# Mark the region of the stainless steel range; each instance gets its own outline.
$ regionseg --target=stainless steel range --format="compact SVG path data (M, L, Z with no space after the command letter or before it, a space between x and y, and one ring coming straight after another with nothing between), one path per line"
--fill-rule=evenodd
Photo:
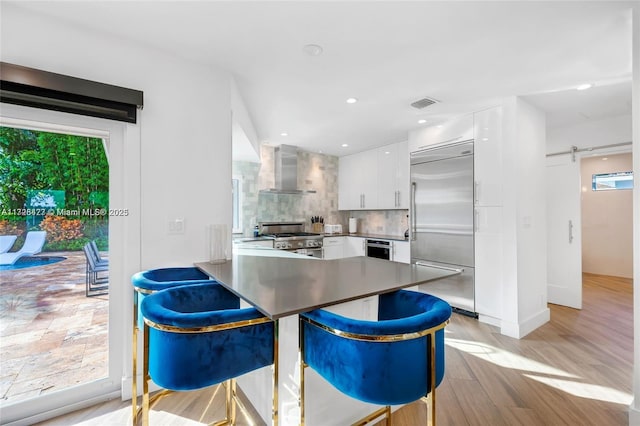
M294 251L298 253L314 257L322 257L323 234L309 233L304 231L304 223L298 222L266 222L259 224L261 235L270 237L274 239L274 248L283 250Z

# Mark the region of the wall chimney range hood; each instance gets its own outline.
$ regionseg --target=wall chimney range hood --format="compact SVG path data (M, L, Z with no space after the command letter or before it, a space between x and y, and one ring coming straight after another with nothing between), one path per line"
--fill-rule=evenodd
M316 193L316 190L302 190L297 188L297 174L298 168L297 151L297 147L289 145L278 145L274 150L275 188L272 188L260 190L260 193L279 194L299 194Z

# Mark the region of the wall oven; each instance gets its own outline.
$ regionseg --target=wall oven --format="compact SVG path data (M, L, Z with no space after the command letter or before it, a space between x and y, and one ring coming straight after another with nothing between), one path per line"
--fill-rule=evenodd
M391 249L392 249L390 241L366 239L366 256L378 258L387 260L391 260Z

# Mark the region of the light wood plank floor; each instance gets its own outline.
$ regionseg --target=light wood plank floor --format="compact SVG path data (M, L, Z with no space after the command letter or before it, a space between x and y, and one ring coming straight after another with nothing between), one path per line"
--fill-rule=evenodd
M633 309L631 279L583 274L583 309L579 311L551 304L551 321L526 337L518 340L502 336L497 328L455 314L447 330L446 377L437 390L438 424L443 425L628 425L628 408L632 398ZM169 397L159 403L152 414L152 425L186 425L214 419L222 412L223 394L222 390L212 399L212 390ZM118 400L80 411L41 424L44 425L122 425L130 423L130 405ZM409 426L426 424L426 411L423 403L414 403L394 413L394 425ZM205 419L200 418L201 410L208 405L209 410ZM239 425L251 424L240 413Z

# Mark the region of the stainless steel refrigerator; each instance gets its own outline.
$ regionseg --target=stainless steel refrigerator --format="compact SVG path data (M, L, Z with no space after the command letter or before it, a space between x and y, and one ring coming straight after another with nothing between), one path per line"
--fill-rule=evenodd
M447 301L460 313L476 316L474 294L474 183L473 160L473 140L441 147L428 149L411 154L411 195L410 218L411 242L411 262L418 265L432 266L459 271L458 275L431 283L421 285L420 290L437 296Z

